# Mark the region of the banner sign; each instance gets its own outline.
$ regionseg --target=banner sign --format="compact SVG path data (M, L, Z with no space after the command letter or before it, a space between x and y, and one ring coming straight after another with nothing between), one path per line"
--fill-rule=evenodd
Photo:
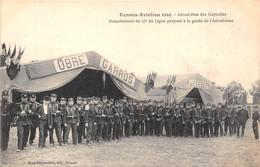
M88 60L86 55L84 54L77 54L79 55L75 55L71 56L58 59L54 60L53 61L56 71L56 72L60 72L74 69L84 66L86 66L88 64Z
M105 71L106 72L110 74L115 77L121 81L125 83L129 86L133 88L134 88L134 86L136 78L132 75L130 74L126 71L117 66L106 59L102 57L101 57L99 65L99 67Z
M193 87L202 89L206 89L210 90L211 88L211 82L200 81L196 80L187 80L187 84L186 82L187 87L192 87L193 89Z

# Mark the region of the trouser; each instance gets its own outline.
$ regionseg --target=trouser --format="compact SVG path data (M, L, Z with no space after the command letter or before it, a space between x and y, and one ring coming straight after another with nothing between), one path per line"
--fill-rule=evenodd
M136 119L134 120L133 121L132 134L132 135L136 136L134 135L138 135L138 127L139 129L138 125L138 121Z
M181 118L178 118L174 119L174 132L175 132L174 136L176 137L181 136L181 127L182 125Z
M85 132L85 122L80 122L78 128L77 126L78 139L78 143L82 143L82 139L84 138Z
M150 134L150 120L145 120L145 134L146 136Z
M102 139L102 135L104 127L104 123L98 123L97 126L97 141L101 141Z
M65 137L67 126L66 128L62 122L61 127L61 131L62 135L60 136L62 136L62 140L65 145Z
M55 130L56 136L59 144L63 143L62 142L61 131L61 123L59 122L54 122L52 128L49 129L49 140L50 144L54 144L53 134L54 128Z
M259 134L258 127L258 123L253 121L252 125L254 134L256 140L259 139Z
M28 139L29 130L30 126L28 125L23 125L19 124L17 125L17 129L18 145L18 149L22 149L22 148L26 147L26 146Z
M40 147L44 147L46 142L46 139L48 135L48 127L47 120L40 120L39 123L39 139L38 146Z
M145 134L144 133L145 121L144 120L140 120L139 122L138 120L138 130L137 130L139 135L141 136Z
M111 136L112 130L113 125L111 121L108 121L105 127L105 135L104 136L106 140L110 141L111 140Z
M93 131L92 142L94 143L97 139L97 124L95 121L93 127Z
M204 126L205 134L206 135L208 136L206 137L213 137L213 122L210 120L206 120L205 127Z
M158 121L157 119L155 122L155 135L160 136L162 135L162 120Z
M119 140L121 137L121 121L115 121L114 125L113 126L113 139L115 139L115 138Z
M150 135L154 135L155 125L155 120L151 119L150 120Z
M223 126L221 122L215 122L214 127L214 136L217 137L219 136L219 129L220 131L220 136L223 136Z
M183 134L185 137L190 136L190 132L192 131L192 125L190 121L186 121L184 125Z
M235 121L233 123L233 134L236 134L238 123L235 117Z
M32 144L35 138L37 126L31 126L30 133L29 144Z
M77 142L77 123L67 123L67 127L65 135L65 143L68 143L68 139L70 131L71 128L72 130L72 134L73 144L76 144Z
M120 137L124 136L125 132L125 118L120 118L120 123L121 121L120 128Z
M238 122L237 135L238 138L240 135L240 127L242 126L241 138L242 137L244 136L244 131L246 124L246 122Z
M170 120L165 120L165 129L166 135L167 137L171 137L172 135L172 121Z
M1 148L2 150L6 150L8 147L9 138L10 126L11 122L7 122L3 120L1 120Z
M229 133L231 137L232 135L232 130L233 132L232 128L233 130L232 119L231 117L227 117L225 120L225 126L224 131L225 129L225 133L227 136L227 131L229 128Z
M133 121L132 120L128 118L126 121L125 129L125 133L126 137L128 137L132 135L132 133Z
M90 143L92 141L94 134L94 122L89 122L88 125L87 129L86 127L87 131L87 135L86 139L87 143Z
M201 123L194 123L195 135L196 138L199 138L201 130Z

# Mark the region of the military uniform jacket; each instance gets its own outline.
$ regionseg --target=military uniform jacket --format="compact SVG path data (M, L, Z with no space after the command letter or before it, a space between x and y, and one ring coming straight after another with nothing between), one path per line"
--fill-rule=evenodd
M230 109L226 109L225 113L225 117L230 118L232 117L232 110Z
M64 119L64 123L68 124L73 123L79 123L79 115L77 111L75 106L67 106L66 109L66 111L63 116L64 117L63 121Z
M12 103L7 101L7 100L2 99L1 102L1 122L8 125L9 124L13 121L14 116L12 111L12 107L13 107Z
M145 116L145 120L148 120L149 118L149 111L148 106L145 106L143 111Z
M157 121L161 121L163 118L163 111L161 107L157 108L159 107L156 108L155 118Z
M219 123L223 121L224 117L224 110L221 108L217 108L215 111L214 115L215 121Z
M128 107L127 105L126 112L126 117L130 119L131 120L135 119L134 118L135 107L133 105L129 105Z
M96 121L99 125L100 124L104 125L105 123L106 115L104 110L102 109L104 108L97 108L96 113Z
M182 118L181 111L180 109L174 109L174 115L173 113L174 119L181 119Z
M80 122L86 122L84 120L85 110L84 106L81 104L76 104L75 106L78 113L79 114Z
M184 109L183 112L182 117L183 121L188 122L192 121L193 116L193 112L192 111L194 110L190 109Z
M29 102L29 105L32 112L32 117L31 115L32 119L32 123L33 125L37 125L38 127L38 118L37 109L40 104L41 103L35 102Z
M29 103L26 102L26 103L25 103L22 102L17 104L18 106L16 114L18 117L17 124L24 125L31 125L32 123L32 119L33 113L30 114L29 112L30 108ZM21 112L24 111L26 112L25 116L23 116L22 117Z
M203 121L202 110L200 109L196 109L194 110L193 119L194 123L201 123Z
M248 120L249 116L248 115L248 111L244 109L242 109L238 111L238 122L243 122L244 123Z
M62 123L64 123L64 116L62 115L64 115L66 111L66 107L68 106L60 104L59 105L58 109L61 113L62 117Z
M36 112L40 117L41 115L40 120L44 120L47 121L48 125L51 125L52 127L53 123L51 115L51 109L49 105L47 105L47 114L44 114L44 104L41 104L37 107Z
M114 123L120 123L121 122L121 118L119 117L121 117L120 112L120 107L114 107L113 110L114 119Z
M164 108L163 111L163 115L165 119L165 121L172 121L172 114L169 112L171 112L169 108Z
M92 105L90 105L89 108L90 109L85 111L84 119L85 123L94 123L95 122L96 112L96 107Z
M59 105L61 105L56 102L51 102L53 103L49 103L50 109L51 107L51 111L52 115L51 113L52 120L53 122L58 123L62 123L62 116L63 118L62 114L63 114L59 109Z
M149 116L150 120L155 120L155 107L151 105L148 106Z
M253 124L257 124L257 120L258 122L260 117L259 116L259 112L257 111L255 111L252 116Z
M146 118L145 113L145 107L143 106L139 106L137 109L138 117L137 121L145 121Z
M106 122L109 123L113 123L114 121L113 111L114 109L113 110L114 106L109 106L111 107L107 107L106 110Z
M206 109L204 110L203 119L205 120L214 121L214 111L211 109Z

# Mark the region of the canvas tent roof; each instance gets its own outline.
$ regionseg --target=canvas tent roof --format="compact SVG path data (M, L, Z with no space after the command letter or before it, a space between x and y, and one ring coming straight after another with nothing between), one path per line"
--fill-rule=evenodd
M67 84L80 74L84 69L98 70L102 71L110 75L113 82L122 93L127 96L134 99L146 99L146 94L144 90L144 83L138 79L133 75L122 69L97 53L92 51L93 52L87 52L43 61L36 62L32 62L27 64L21 64L20 70L15 79L11 80L8 76L6 71L6 67L1 67L0 73L1 77L1 90L7 90L10 92L13 90L17 90L23 92L42 92L52 90L60 87Z
M166 82L170 75L167 75L157 76L155 80L155 84L154 89L151 89L147 94L147 98L149 98L157 100L163 100L167 101L172 102L174 98L175 98L177 102L179 102L185 100L188 98L192 99L196 96L201 99L203 103L207 103L216 104L219 102L223 102L223 92L221 91L217 88L208 80L200 74L198 73L194 73L196 74L184 74L176 75L176 81L173 85L173 87L176 87L176 91L172 90L169 94L166 93L166 89L161 88L166 86ZM144 81L144 78L141 79Z

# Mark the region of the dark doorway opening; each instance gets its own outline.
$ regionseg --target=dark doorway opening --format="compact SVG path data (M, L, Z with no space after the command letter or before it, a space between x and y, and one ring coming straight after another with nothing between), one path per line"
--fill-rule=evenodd
M74 99L78 96L87 97L92 97L94 96L101 97L105 95L109 98L117 99L121 99L124 95L117 87L113 82L110 76L111 75L105 74L105 85L104 87L103 80L103 71L84 69L78 76L68 83L61 87L53 90L41 92L36 93L37 97L37 101L41 101L41 100L45 95L49 95L52 93L57 93L58 97L58 101L60 97L67 97L65 98L73 97ZM14 90L13 93L13 102L20 102L21 100L21 92ZM24 92L27 93L31 93L29 92Z
M185 97L181 102L185 103L189 103L195 101L193 102L200 103L201 103L202 105L203 101L202 99L199 91L198 88L193 88Z

